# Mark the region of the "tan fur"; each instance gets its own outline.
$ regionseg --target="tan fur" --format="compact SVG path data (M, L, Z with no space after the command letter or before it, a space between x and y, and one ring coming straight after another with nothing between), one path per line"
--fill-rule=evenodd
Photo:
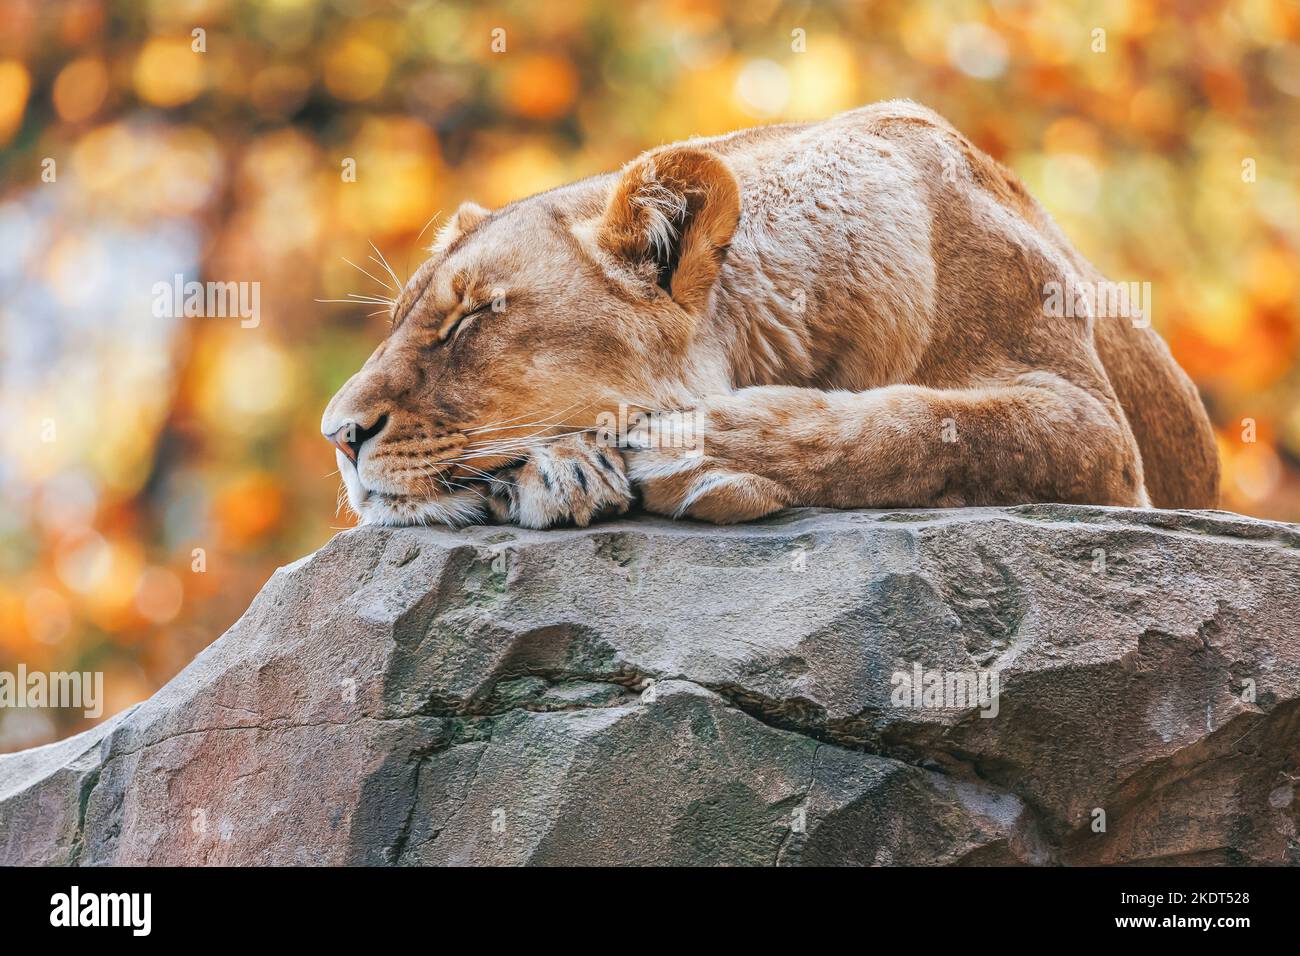
M1154 332L1122 317L1056 317L1044 309L1046 284L1101 280L1014 176L931 112L910 102L868 106L817 124L766 127L652 150L617 173L593 178L489 212L471 204L460 209L398 301L395 331L329 404L322 430L383 427L361 446L356 467L339 453L351 504L365 521L476 521L492 514L540 527L621 510L623 466L649 510L722 522L749 519L792 504L849 507L944 506L1054 501L1212 508L1218 503L1218 465L1210 426L1195 389ZM604 465L593 458L589 431L621 404L631 411L692 411L703 424L703 451L674 447L603 448ZM558 460L567 481L543 480Z

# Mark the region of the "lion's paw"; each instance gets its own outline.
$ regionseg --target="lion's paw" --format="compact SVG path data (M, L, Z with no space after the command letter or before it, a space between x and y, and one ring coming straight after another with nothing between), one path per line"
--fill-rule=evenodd
M648 511L676 518L687 517L719 524L727 524L756 519L786 507L780 486L764 477L728 468L721 462L694 452L684 452L679 449L643 448L626 452L629 474L640 494L643 506Z
M619 450L600 446L591 436L580 434L549 442L534 449L523 463L498 473L492 480L488 505L497 521L538 529L570 524L584 527L597 518L626 512L634 497Z

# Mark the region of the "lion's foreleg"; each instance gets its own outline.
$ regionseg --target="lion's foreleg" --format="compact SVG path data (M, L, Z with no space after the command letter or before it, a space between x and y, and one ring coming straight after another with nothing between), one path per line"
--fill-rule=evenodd
M898 384L855 394L786 387L755 387L702 401L697 411L701 420L699 447L688 450L653 446L628 452L629 473L649 511L721 522L745 520L788 506L870 507L927 507L1057 501L1136 505L1144 503L1140 459L1123 417L1103 399L1048 373L1031 373L1006 386L940 390Z

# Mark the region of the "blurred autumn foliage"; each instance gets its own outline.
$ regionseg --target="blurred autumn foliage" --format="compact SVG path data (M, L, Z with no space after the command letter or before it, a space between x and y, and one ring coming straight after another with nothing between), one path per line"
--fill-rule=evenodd
M332 452L316 431L325 401L382 337L386 321L363 308L315 301L380 291L343 259L368 266L372 240L405 278L422 260L438 216L470 197L491 206L613 167L657 143L774 120L814 119L881 98L911 97L935 108L1022 176L1080 246L1113 280L1152 282L1155 323L1201 388L1220 432L1227 508L1265 517L1300 520L1299 268L1300 8L1291 0L1187 3L1152 0L826 3L718 0L398 3L379 0L0 0L0 644L0 670L104 670L107 715L148 695L235 620L273 568L318 547L340 526ZM260 283L260 320L157 317L150 290L174 277ZM47 741L82 727L79 710L0 710L0 752Z

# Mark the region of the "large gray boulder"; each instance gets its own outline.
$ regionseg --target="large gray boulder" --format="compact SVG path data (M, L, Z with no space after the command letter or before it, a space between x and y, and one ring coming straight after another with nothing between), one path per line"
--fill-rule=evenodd
M909 864L1300 863L1300 528L1224 514L1027 505L1019 508L891 512L797 511L734 529L639 518L582 530L531 532L512 528L352 530L273 576L241 620L152 698L89 732L48 747L0 757L0 864ZM998 696L957 697L968 678L987 691ZM922 675L915 697L904 681Z

